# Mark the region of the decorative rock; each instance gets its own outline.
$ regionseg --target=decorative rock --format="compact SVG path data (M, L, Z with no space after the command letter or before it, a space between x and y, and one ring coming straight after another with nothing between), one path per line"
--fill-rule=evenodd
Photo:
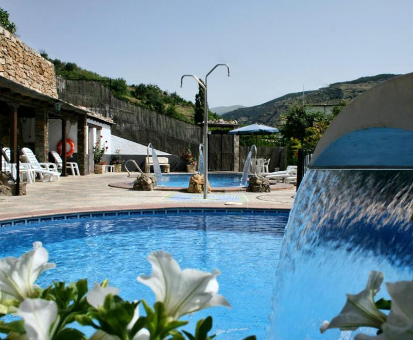
M257 176L253 176L249 179L249 183L247 189L248 192L271 192L269 180L262 176L255 175Z
M151 191L157 186L157 182L155 176L150 174L142 173L135 181L133 185L133 190L142 191Z
M0 184L0 196L12 196L12 192L11 188L2 184Z
M204 191L204 176L200 174L193 174L195 175L191 176L189 183L189 186L187 191L190 193L203 193ZM211 192L211 188L208 182L208 192Z

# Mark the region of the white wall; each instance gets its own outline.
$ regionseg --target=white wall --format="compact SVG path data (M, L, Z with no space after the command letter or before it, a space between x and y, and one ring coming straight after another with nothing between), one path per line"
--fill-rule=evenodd
M107 142L105 146L109 148L104 152L107 154L112 154L117 150L112 148L111 135L111 125L105 124L91 119L87 119L87 123L97 126L101 128L100 133L100 135L97 131L95 132L94 145L95 145L99 137L102 136L101 140L101 144L103 147L103 143L104 144L106 140ZM89 145L87 145L87 150L89 150ZM88 142L88 137L87 139L87 144Z
M51 119L47 122L49 122L49 151L57 151L57 145L61 139L62 133L62 123L60 119ZM77 153L77 123L73 123L67 120L67 127L66 129L67 137L73 141L75 145L75 153Z

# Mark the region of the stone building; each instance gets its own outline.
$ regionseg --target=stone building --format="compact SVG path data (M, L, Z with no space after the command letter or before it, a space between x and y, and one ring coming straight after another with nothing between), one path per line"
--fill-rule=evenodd
M93 156L93 146L98 142L103 130L110 132L110 127L115 123L110 119L58 99L54 65L45 59L15 36L0 26L0 148L7 147L11 149L11 162L16 164L16 154L17 148L28 147L32 149L40 162L47 162L49 157L49 151L56 150L58 141L64 141L68 138L72 139L75 143L73 159L78 163L81 174L84 175L88 173L88 154ZM67 162L66 152L62 152L63 165ZM63 166L63 176L67 175L65 166ZM67 143L62 143L64 149Z

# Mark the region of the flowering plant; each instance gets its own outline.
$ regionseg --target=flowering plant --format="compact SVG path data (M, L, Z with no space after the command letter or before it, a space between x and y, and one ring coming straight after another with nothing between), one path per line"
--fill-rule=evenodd
M189 165L195 165L197 164L197 160L195 156L193 155L191 151L191 147L190 144L188 144L187 149L183 154L183 158L186 164Z
M355 295L348 294L346 303L339 315L333 318L331 322L324 321L320 328L322 333L331 328L338 328L341 330L355 330L360 327L372 327L378 329L377 336L371 336L364 334L357 334L354 340L409 340L413 339L413 281L402 281L386 284L391 300L381 299L374 301L374 297L379 290L384 278L383 274L378 271L371 271L366 287L363 291ZM383 313L382 311L391 311L387 314Z
M120 149L116 149L115 154L112 159L110 163L110 164L114 165L119 164L123 164L124 161L121 155L120 154L121 149L120 151Z
M101 162L103 155L108 148L109 147L105 145L109 142L105 141L103 144L103 145L100 146L101 143L96 143L93 149L94 159L94 163L97 164L103 164L102 162ZM99 137L102 139L102 136ZM105 162L104 164L108 164Z
M35 242L32 250L17 258L11 257L0 259L0 319L9 314L22 318L18 319L8 317L0 322L0 333L7 334L7 339L24 340L62 340L66 339L83 340L88 339L83 332L71 325L76 322L83 326L90 327L96 331L88 340L211 340L215 335L207 335L212 327L212 317L198 320L194 334L179 329L189 322L179 320L181 316L214 306L230 306L228 302L222 295L218 295L218 283L215 277L221 273L217 270L211 273L190 269L181 270L180 266L169 253L161 251L151 253L148 259L152 266L152 276L138 276L137 280L150 287L155 294L157 301L151 309L144 300L130 302L122 299L119 295L119 289L109 286L107 279L100 284L95 283L93 288L89 290L87 280L82 279L70 284L54 281L52 285L44 289L34 284L39 275L44 271L54 268L56 264L48 263L49 255L41 242ZM140 316L140 307L145 311L146 316ZM256 338L252 336L244 340L252 340Z

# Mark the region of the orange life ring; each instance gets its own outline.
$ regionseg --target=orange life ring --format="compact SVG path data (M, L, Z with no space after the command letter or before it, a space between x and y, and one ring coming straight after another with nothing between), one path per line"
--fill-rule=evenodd
M75 144L71 139L67 138L65 143L70 145L70 150L66 152L66 158L71 157L75 150ZM58 153L61 155L62 155L62 141L61 139L58 143L57 148Z

